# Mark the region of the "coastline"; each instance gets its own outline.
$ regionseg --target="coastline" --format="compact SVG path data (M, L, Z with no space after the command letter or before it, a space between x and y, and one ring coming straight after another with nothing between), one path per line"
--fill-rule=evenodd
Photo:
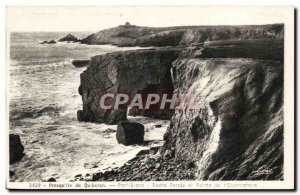
M55 180L85 181L158 180L190 180L201 179L230 178L241 177L236 173L229 173L223 169L231 171L232 167L224 167L217 161L221 160L223 149L235 147L227 144L227 139L236 142L240 141L233 131L235 127L229 125L234 118L229 118L243 113L235 107L240 103L245 108L243 97L251 102L255 97L251 97L251 93L258 93L256 88L274 88L278 104L270 108L265 108L258 99L254 101L255 106L263 109L273 109L269 117L278 116L273 123L279 123L279 127L270 134L276 139L280 139L281 117L280 103L281 86L273 87L273 82L280 82L280 78L283 56L281 31L271 35L271 39L263 41L259 39L249 40L224 40L222 36L214 41L196 42L201 40L194 36L197 41L189 46L181 45L171 46L167 44L163 47L128 51L119 51L93 56L89 62L87 69L77 69L77 80L80 72L80 80L79 95L76 91L76 97L82 96L82 108L76 107L78 111L77 119L81 121L90 122L88 127L84 125L88 123L70 122L75 119L74 112L69 123L62 128L57 127L54 122L37 134L42 134L39 138L42 142L22 137L26 144L48 146L39 153L43 158L34 160L47 160L41 164L23 163L30 158L35 158L35 146L29 155L23 159L21 169L28 169L33 170L40 167L40 174L36 177L30 179ZM171 125L167 121L162 128L153 128L155 119L148 119L151 125L146 128L145 144L140 146L123 146L117 143L115 139L116 125L108 126L100 123L116 124L120 118L126 118L144 124L143 118L127 116L127 111L119 113L109 112L109 115L98 109L97 101L98 93L103 90L117 93L123 90L128 90L134 94L139 90L144 90L149 94L149 85L156 86L155 90L167 89L171 91L175 90L185 92L196 91L202 99L200 110L192 111L176 111L170 115ZM255 141L261 135L254 130L254 136L246 142L239 152L235 150L224 159L224 163L231 162L225 166L236 166L231 160L235 158L240 158L241 164L249 157L239 156L242 151L256 146L264 147ZM215 148L210 155L209 160L205 161L204 170L198 170L197 161L202 158L206 151L210 151L210 145L213 128L221 119L217 143L212 144ZM271 79L270 83L261 83L251 80L252 74L257 75L259 71L264 72L263 79ZM275 159L274 178L279 179L283 176L278 172L281 156ZM157 146L161 147L157 153L135 156L140 152ZM220 136L225 127L229 133L229 138ZM26 172L16 173L17 177L27 178ZM271 92L263 92L267 102ZM253 176L254 179L268 176L258 174ZM11 165L12 169L20 168L20 164ZM261 54L261 51L270 46L268 52ZM226 108L234 115L226 116ZM69 151L70 154L62 156L63 150ZM154 116L151 112L150 117L159 118L161 113ZM247 112L258 112L250 108L246 108ZM245 85L249 78L254 84ZM60 164L55 162L65 162L67 169ZM223 98L227 96L233 100L228 102ZM221 86L221 79L225 86L224 91ZM13 177L12 180L20 181L24 180ZM276 65L270 68L270 61ZM229 78L226 74L233 75L233 79ZM137 115L147 116L145 112ZM280 150L281 144L275 146ZM206 82L211 79L217 82ZM60 159L52 158L60 155ZM53 168L45 169L45 165ZM78 129L73 129L73 125L77 126ZM264 128L265 134L270 133ZM175 175L172 170L177 170ZM150 42L150 46L156 46ZM76 90L73 86L72 92ZM152 69L148 69L149 64Z

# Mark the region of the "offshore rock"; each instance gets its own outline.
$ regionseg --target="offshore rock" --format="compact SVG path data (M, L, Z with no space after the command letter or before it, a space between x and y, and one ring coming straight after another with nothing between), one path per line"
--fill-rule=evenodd
M49 41L44 41L39 44L55 44L57 42L53 40Z
M117 129L116 138L118 142L124 145L128 145L139 144L143 143L144 139L145 130L144 125L140 124L140 123L124 121L120 121L118 124Z
M78 38L71 34L69 34L64 37L58 40L60 42L75 42L79 41Z

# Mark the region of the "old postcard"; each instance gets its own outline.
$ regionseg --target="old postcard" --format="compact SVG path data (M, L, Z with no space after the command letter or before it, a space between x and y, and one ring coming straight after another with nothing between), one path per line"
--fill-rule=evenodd
M7 130L7 189L17 189L142 190L293 190L295 185L294 86L294 7L288 7L153 7L121 6L117 7L77 6L10 6L6 11L7 62L6 66Z

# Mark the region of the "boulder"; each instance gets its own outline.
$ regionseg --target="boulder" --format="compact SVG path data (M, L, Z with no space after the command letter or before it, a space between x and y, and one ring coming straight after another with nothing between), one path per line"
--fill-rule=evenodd
M148 149L144 149L146 150L142 150L137 153L136 156L140 156L149 155L150 154L150 150Z
M56 182L56 179L52 177L51 178L46 181L48 182Z
M120 143L126 145L130 145L143 143L144 139L144 135L145 131L144 129L144 125L140 124L140 123L124 121L121 121L118 123L116 136L118 143Z
M10 170L9 173L10 178L11 177L15 176L15 172Z
M72 63L75 67L84 67L89 65L90 61L91 60L73 60Z
M9 134L9 164L12 164L20 160L21 160L24 155L24 148L21 142L19 135L11 134Z

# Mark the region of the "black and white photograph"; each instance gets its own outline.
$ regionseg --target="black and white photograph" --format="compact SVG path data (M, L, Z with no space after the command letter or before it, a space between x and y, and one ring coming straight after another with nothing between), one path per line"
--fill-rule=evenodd
M71 189L100 190L115 189L119 190L148 189L175 190L209 189L214 190L238 189L242 190L257 189L294 189L294 23L294 8L289 6L269 7L251 7L125 6L7 6L6 11L6 62L7 166L7 189Z

